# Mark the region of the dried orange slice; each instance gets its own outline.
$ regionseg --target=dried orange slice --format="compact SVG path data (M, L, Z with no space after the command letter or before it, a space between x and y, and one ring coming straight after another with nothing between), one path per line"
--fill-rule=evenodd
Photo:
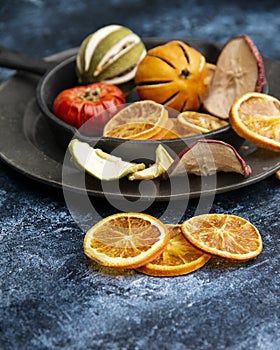
M134 139L138 140L145 139L149 139L155 135L165 126L168 121L168 111L164 107L164 106L153 101L147 100L143 101L138 101L129 105L120 111L112 118L106 124L103 131L103 136L127 139Z
M276 178L280 180L280 169L278 170L277 170L275 174Z
M187 137L195 135L196 133L183 127L181 123L179 123L177 116L176 118L172 118L173 122L173 128L164 136L167 138L172 138Z
M174 123L172 119L170 118L168 118L164 125L159 128L158 132L154 135L150 137L150 139L159 140L168 138L169 133L170 133L174 126Z
M186 111L181 113L177 116L177 117L179 124L186 129L192 132L200 134L201 133L205 133L222 127L228 125L228 122L225 121L211 115L205 113L201 113L194 111Z
M261 253L262 249L262 239L256 227L243 218L237 216L226 214L205 214L193 217L182 224L182 232L183 234L189 242L199 249L209 254L232 260L246 261L255 257Z
M147 214L141 213L127 212L114 214L103 219L88 230L84 239L84 251L86 256L102 265L107 266L121 268L136 268L153 260L165 249L169 239L168 231L165 225L157 219Z
M275 97L262 93L250 92L243 95L233 103L230 111L230 115L229 119L233 129L235 130L237 134L253 143L257 146L275 151L280 151L280 101Z
M161 254L161 255L151 262L144 266L138 268L137 271L150 275L155 276L177 276L190 273L196 270L205 265L211 256L200 251L193 247L185 238L182 233L181 229L181 225L166 225L168 229L170 235L170 239L168 244L165 250Z

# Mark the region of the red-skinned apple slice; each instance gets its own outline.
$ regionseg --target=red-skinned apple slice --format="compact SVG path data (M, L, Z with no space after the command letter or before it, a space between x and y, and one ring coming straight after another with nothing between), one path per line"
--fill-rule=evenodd
M215 72L203 103L204 109L209 113L221 118L226 119L229 117L229 111L234 101L245 93L255 91L260 92L266 83L264 64L262 56L258 49L250 38L246 35L242 35L231 38L224 46L221 51L217 60Z
M244 177L248 177L251 173L251 168L239 154L233 146L223 141L217 140L203 139L195 142L181 151L177 157L167 170L162 177L165 179L172 176L183 176L191 173L200 176L204 176L211 175L220 171L241 173Z

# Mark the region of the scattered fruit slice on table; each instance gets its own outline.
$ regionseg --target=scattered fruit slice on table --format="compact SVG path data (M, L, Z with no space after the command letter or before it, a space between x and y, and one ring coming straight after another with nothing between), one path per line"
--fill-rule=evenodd
M280 181L280 169L277 171L276 171L275 175L277 179L279 179Z
M68 146L72 159L72 160L76 165L84 170L91 175L101 180L115 180L123 177L138 170L141 170L145 168L145 163L135 163L124 161L119 157L114 156L102 151L101 149L91 147L89 144L80 141L76 139L72 139Z
M185 176L191 173L200 176L205 176L214 174L220 171L241 173L244 177L248 177L251 173L251 168L239 154L234 147L222 141L218 140L203 139L195 142L180 152L178 156L163 175L165 179L172 176Z
M130 180L146 180L153 179L158 177L166 171L172 163L173 161L172 157L169 154L164 147L161 144L157 147L156 152L156 160L154 164L153 164L149 167L142 170L137 171L128 176L129 181Z
M205 95L205 93L210 83L213 72L213 66L208 66L205 57L199 52L182 41L175 40L148 50L147 54L139 64L135 76L134 80L137 86L137 91L141 99L150 99L179 111L190 110L198 110L200 107Z
M222 127L228 125L226 121L211 115L205 113L201 113L194 111L187 111L180 113L177 117L178 121L182 127L192 132L200 134L201 133L206 133L212 130L214 130Z
M235 101L230 110L230 123L237 134L253 143L257 146L275 151L280 151L280 101L275 97L262 93L253 92L245 94Z
M193 217L182 224L182 232L183 234L189 242L199 249L209 254L232 260L245 261L252 259L261 253L262 249L262 239L256 227L243 218L237 216L226 214L205 214Z
M153 101L146 100L132 103L119 112L111 119L108 122L105 126L103 132L103 136L110 137L139 140L152 138L155 135L165 126L168 121L168 111L164 107L164 106Z
M169 234L167 228L161 221L147 214L128 212L114 214L103 219L88 230L84 239L84 252L89 258L105 266L121 268L135 268L144 265L153 260L165 249L169 239Z
M234 101L242 95L248 92L261 91L266 82L265 76L263 59L259 51L250 38L246 35L241 35L230 39L224 46L221 51L216 64L216 68L209 88L207 91L206 96L203 102L204 109L211 114L226 119L229 117L229 110Z
M161 254L161 255L151 262L146 265L141 267L136 270L149 275L156 276L177 276L187 274L192 272L200 268L205 265L208 260L210 259L210 255L206 254L195 248L186 240L182 233L181 229L181 225L166 225L169 231L170 235L170 239L165 250Z

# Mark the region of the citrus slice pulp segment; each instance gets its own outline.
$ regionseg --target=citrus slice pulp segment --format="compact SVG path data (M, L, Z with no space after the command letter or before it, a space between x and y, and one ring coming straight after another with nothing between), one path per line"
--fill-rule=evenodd
M168 231L163 223L157 219L147 214L130 212L126 213L120 213L114 214L103 219L88 230L84 239L84 251L86 256L102 265L107 266L121 268L135 268L146 264L152 260L164 250L169 238Z
M200 251L193 247L185 238L182 233L181 229L181 225L171 225L166 224L170 235L170 238L166 248L156 259L146 265L141 267L136 270L149 275L156 276L177 276L190 273L196 270L205 265L211 256Z
M159 132L160 128L166 124L168 120L168 112L163 106L153 101L146 100L148 101L141 101L135 102L129 105L116 114L115 116L108 121L103 130L103 136L108 137L117 137L131 139L148 139Z
M159 128L158 132L151 137L151 139L156 140L166 139L169 133L170 133L174 126L174 124L171 118L167 118L165 124L160 127Z
M246 261L255 257L261 253L262 249L262 239L256 227L246 220L240 217L228 214L205 214L203 215L196 216L186 221L182 225L182 232L183 234L189 242L199 249L209 254L232 260Z
M280 117L278 116L253 115L253 116L248 117L247 119L243 119L243 122L246 127L251 130L258 130L259 135L273 139L280 142Z
M107 132L105 136L108 137L112 137L126 139L148 139L153 136L153 132L149 132L152 130L156 132L161 130L157 128L155 129L153 124L142 122L135 123L137 122L134 123L130 123L124 124L118 127Z
M242 137L248 140L257 146L275 151L280 151L280 101L274 97L263 93L252 92L244 95L235 101L231 108L229 120L233 129Z
M183 127L190 131L192 131L198 133L205 133L222 127L228 125L228 122L225 121L213 116L209 115L210 114L201 113L193 111L187 111L180 113L177 117L178 121L181 125Z
M189 130L184 127L183 127L181 123L179 123L177 116L176 118L172 118L173 120L173 128L164 136L167 138L174 138L187 137L191 136L196 135L196 132Z

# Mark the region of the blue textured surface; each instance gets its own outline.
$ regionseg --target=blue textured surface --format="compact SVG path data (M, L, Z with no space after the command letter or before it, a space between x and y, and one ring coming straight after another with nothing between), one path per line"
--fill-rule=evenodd
M152 278L129 270L120 274L92 263L84 256L82 247L83 233L70 215L61 192L31 181L0 162L0 221L1 229L0 242L1 267L0 314L0 348L4 350L16 349L115 349L169 349L180 350L185 349L276 350L280 348L280 335L279 220L280 182L273 176L246 188L216 196L210 212L227 213L243 216L257 226L263 238L264 250L257 259L244 264L226 263L218 259L212 259L205 267L190 275L173 278ZM111 23L119 23L127 26L142 36L179 37L188 37L222 43L232 36L245 33L251 37L263 54L280 62L280 10L279 1L253 2L229 1L225 3L202 1L130 1L126 0L96 1L34 1L0 1L0 44L41 57L79 45L84 37L101 26ZM93 203L100 216L106 216L115 210L103 200L94 198ZM198 202L194 201L180 203L185 209L185 218L193 214ZM157 203L148 208L148 212L158 217L165 209L165 203ZM0 68L0 80L5 78L12 72ZM167 219L172 222L172 211Z

